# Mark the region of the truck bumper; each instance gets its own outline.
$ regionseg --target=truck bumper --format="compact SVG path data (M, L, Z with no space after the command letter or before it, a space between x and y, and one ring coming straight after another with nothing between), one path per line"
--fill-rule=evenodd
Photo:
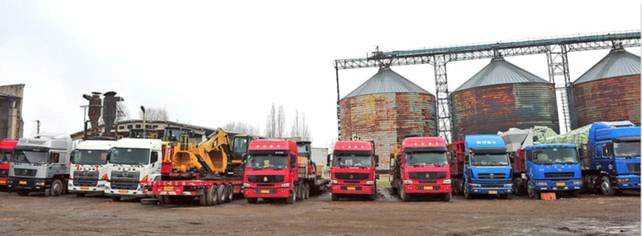
M448 193L452 192L452 188L450 184L444 185L424 185L406 184L408 185L404 185L404 189L405 193L410 194L439 194Z
M279 188L274 187L270 188L245 188L243 189L244 197L247 198L288 198L290 195L290 189L288 188Z
M9 177L8 182L8 187L13 190L22 190L35 191L33 192L40 191L44 191L48 188L49 188L51 184L51 180L45 179L26 178L16 177Z
M68 182L68 189L70 193L104 193L105 189L105 181L98 181L98 184L95 186L76 186L73 184L73 180L70 179Z
M106 184L104 188L104 194L107 196L124 196L139 197L143 197L150 196L144 192L143 189L139 183L137 190L136 188L135 190L129 189L112 189L109 184Z
M8 177L6 176L0 176L0 187L6 187L8 184Z
M615 180L616 182L614 186L618 189L635 189L639 190L640 188L640 176L638 175L618 175L620 176L616 176Z
M332 184L330 190L332 194L349 195L370 195L374 194L374 191L375 187L371 185L357 185L337 184Z
M477 194L487 194L491 195L506 194L511 194L512 192L512 187L469 187L470 193Z
M533 189L537 191L552 191L556 192L571 191L580 190L582 187L582 180L580 179L569 179L565 180L537 180L533 181L534 183L541 182L546 182L546 185L538 185L536 184ZM575 183L577 182L578 184Z

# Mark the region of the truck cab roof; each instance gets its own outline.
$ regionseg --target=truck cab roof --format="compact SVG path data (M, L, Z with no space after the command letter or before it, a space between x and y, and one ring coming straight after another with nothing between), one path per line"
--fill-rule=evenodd
M76 145L76 149L81 150L108 150L112 148L116 142L117 141L99 140L87 140L80 142Z
M441 147L446 147L446 142L444 138L440 137L408 137L410 138L405 138L402 143L402 147L405 148L420 148Z
M466 148L476 150L491 150L506 149L506 145L503 139L499 135L483 134L479 134L475 135L465 135L465 142Z
M249 146L249 150L253 151L262 150L288 150L297 153L297 144L296 142L292 140L280 139L256 139L251 141Z
M597 122L593 123L589 132L589 136L591 136L596 140L605 140L624 139L624 138L640 140L640 127L636 126L630 121L619 121L615 122Z
M560 148L576 148L576 145L574 144L537 144L539 145L534 145L525 147L524 149L527 150L547 149Z
M16 148L42 148L71 151L73 147L73 143L71 138L69 135L55 134L41 134L31 138L23 138L19 139Z
M370 142L357 140L358 141L338 141L335 143L334 150L337 151L371 151L373 150L372 145Z
M122 148L132 148L149 149L156 150L161 149L162 141L159 139L149 139L127 138L122 138L114 143L113 147Z

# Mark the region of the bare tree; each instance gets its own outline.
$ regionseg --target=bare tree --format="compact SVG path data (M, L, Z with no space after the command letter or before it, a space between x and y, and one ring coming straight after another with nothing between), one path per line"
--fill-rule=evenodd
M310 135L310 130L306 121L304 113L299 113L298 109L296 110L295 111L295 116L293 122L292 120L290 135L292 137L299 137L305 140L310 140L311 134Z
M266 137L271 138L276 137L276 129L277 125L276 116L276 111L275 106L273 103L267 117L266 127L265 134Z
M223 126L223 130L239 133L243 133L253 135L258 135L259 133L259 129L253 125L242 122L235 122L231 121L233 122L229 122Z
M124 102L118 102L117 105L117 110L116 121L120 121L129 119L129 112Z
M165 121L169 120L169 117L166 109L164 108L146 108L145 116L148 121ZM143 119L143 112L139 110L139 115L140 119Z
M278 109L277 122L276 133L276 137L284 137L285 135L285 113L283 105L280 105Z

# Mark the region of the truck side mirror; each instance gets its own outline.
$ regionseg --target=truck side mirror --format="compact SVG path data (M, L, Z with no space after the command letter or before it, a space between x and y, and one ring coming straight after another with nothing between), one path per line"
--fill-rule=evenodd
M374 155L375 167L378 167L379 165L379 156L378 155Z
M76 156L76 151L72 151L70 155L70 159L69 160L71 164L75 164L76 162L75 158Z
M329 168L331 161L331 154L329 154L327 155L326 166L328 166Z

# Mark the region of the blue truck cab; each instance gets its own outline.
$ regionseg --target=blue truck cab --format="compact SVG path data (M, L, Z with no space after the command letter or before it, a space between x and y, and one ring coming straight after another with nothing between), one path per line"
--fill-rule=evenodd
M512 170L506 150L506 145L503 139L498 135L483 135L466 135L464 141L465 150L464 171L464 187L463 191L466 198L471 198L473 194L486 194L495 195L501 198L507 198L512 192Z
M524 172L528 181L526 185L528 195L532 198L539 198L539 192L567 192L573 195L577 195L582 187L582 175L577 148L576 144L542 144L524 147L524 156L525 168Z
M640 190L640 127L635 125L629 121L618 121L616 122L594 122L590 128L588 136L587 159L588 163L584 163L585 181L589 187L600 191L606 195L613 195L624 190Z

